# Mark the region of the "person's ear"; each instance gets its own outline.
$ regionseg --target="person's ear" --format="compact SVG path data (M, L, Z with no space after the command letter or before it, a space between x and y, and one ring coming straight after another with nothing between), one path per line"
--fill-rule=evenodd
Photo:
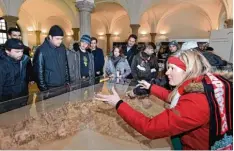
M10 54L10 51L9 50L5 50L6 53L9 54Z
M52 40L52 36L50 35L49 34L49 39Z

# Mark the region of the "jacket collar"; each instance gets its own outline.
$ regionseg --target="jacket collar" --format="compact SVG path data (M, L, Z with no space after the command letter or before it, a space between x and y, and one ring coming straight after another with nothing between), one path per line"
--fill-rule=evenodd
M18 63L23 59L24 55L23 55L21 60L16 60L13 58L7 55L6 52L1 52L0 54L0 58L7 60L13 63Z
M189 80L188 84L186 84L186 86L184 88L184 93L190 93L195 92L204 93L204 88L201 80L198 79L197 81L195 80ZM223 71L218 71L211 74L215 75L219 75L223 77L232 82L233 80L233 72Z
M49 37L47 37L45 38L45 42L50 48L54 49L62 47L64 45L61 43L62 44L58 47L57 47L50 42Z

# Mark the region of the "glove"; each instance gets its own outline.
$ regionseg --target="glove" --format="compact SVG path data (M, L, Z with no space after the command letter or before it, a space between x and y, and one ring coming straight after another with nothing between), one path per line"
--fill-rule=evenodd
M138 96L148 96L150 92L150 90L144 89L140 86L137 87L133 89L133 93L137 95Z
M150 83L153 84L163 87L166 87L164 86L168 83L167 82L166 78L158 78L156 79L152 79Z

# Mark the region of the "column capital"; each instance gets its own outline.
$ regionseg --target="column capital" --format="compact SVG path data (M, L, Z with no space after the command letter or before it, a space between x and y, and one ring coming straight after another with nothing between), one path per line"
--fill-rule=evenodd
M5 20L7 24L7 28L9 29L11 27L16 27L17 23L17 22L19 18L15 16L3 16L3 17Z
M155 38L157 34L158 33L150 33L151 38L151 42L155 43L153 42L155 42Z
M130 24L130 27L133 28L140 28L140 24Z
M107 33L106 35L107 37L111 37L112 34L111 33Z
M36 30L33 32L40 33L41 33L41 30Z
M225 21L225 22L227 26L227 28L233 28L233 19L228 19L226 20Z
M138 36L138 30L140 27L140 25L138 24L130 24L130 26L132 30L132 34L134 34Z
M20 19L18 17L14 16L3 16L3 18L7 21L14 22L16 22Z
M79 33L80 28L72 28L73 31L78 31Z
M76 2L76 6L79 10L80 11L85 11L92 12L92 11L94 7L94 3L84 0L82 1L78 1Z
M151 36L156 36L158 34L156 33L150 33Z

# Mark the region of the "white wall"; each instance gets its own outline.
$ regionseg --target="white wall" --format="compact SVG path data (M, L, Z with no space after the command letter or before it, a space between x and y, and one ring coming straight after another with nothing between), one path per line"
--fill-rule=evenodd
M224 59L228 61L233 62L233 30L234 29L231 28L227 29L215 30L211 32L210 41L210 46L214 48L214 52L218 55L222 57Z

